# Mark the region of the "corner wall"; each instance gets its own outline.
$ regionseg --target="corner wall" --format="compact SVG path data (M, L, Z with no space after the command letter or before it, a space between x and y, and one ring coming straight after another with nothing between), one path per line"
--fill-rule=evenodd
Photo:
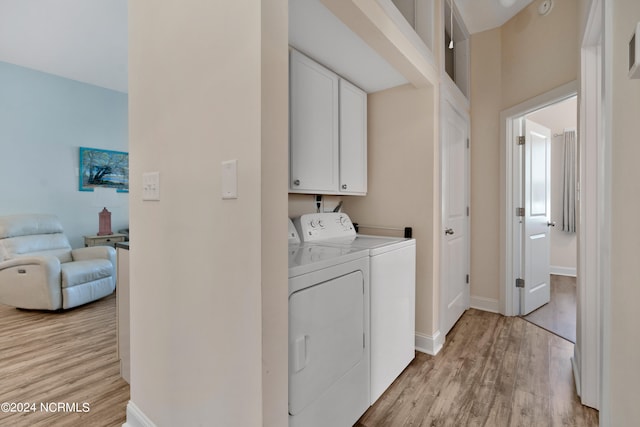
M276 384L267 408L263 404L263 355L268 369L275 356L286 360L286 341L282 341L282 317L273 318L275 325L264 323L262 310L281 309L286 303L282 289L273 290L274 281L284 276L284 260L262 276L264 244L285 256L286 234L279 240L263 230L267 218L282 217L282 224L274 228L276 234L285 228L286 202L285 167L278 173L268 167L263 170L263 135L265 148L273 146L279 154L287 139L274 140L283 133L278 125L272 130L262 117L262 97L270 83L280 87L283 81L263 75L262 65L271 55L268 45L262 45L263 26L269 27L269 12L262 13L262 0L219 2L157 0L152 2L129 2L129 52L132 246L130 251L131 311L131 395L128 417L137 409L158 426L199 425L242 426L263 426L263 417L279 421L286 413L271 418L274 406L282 403L282 365L274 365L276 379L265 375L265 385ZM221 161L238 159L238 200L221 199ZM160 201L142 201L142 173L160 171ZM278 54L273 52L276 72L280 69ZM277 23L273 35L279 40L280 28ZM281 120L279 111L267 117Z
M98 213L106 206L112 213L112 228L114 232L129 226L129 193L117 193L112 189L100 189L95 192L82 192L78 190L79 146L128 152L127 94L56 76L0 61L0 170L2 174L0 181L0 215L31 213L51 213L59 217L72 246L76 248L84 246L83 235L95 235L98 231Z

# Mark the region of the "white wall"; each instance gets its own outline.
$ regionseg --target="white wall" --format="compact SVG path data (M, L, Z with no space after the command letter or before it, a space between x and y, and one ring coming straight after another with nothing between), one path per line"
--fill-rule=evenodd
M127 94L122 93L2 62L0 63L0 166L0 215L31 213L47 213L58 215L73 248L84 246L83 235L95 235L98 231L98 213L106 206L112 213L112 231L128 227L128 193L117 193L112 188L94 192L82 192L78 190L79 146L128 152Z
M575 275L577 266L577 234L562 231L563 201L564 140L563 136L552 136L558 134L562 135L565 129L577 129L577 97L573 98L543 109L529 115L526 118L544 126L550 129L552 137L551 142L551 221L556 222L556 227L551 227L551 241L550 262L552 274L560 274Z
M252 0L217 2L160 0L153 2L129 2L129 51L131 186L131 412L137 408L158 426L193 426L197 425L248 426L275 425L283 425L286 418L286 329L286 234L286 93L282 79L286 79L286 42L281 38L287 26L284 2ZM238 159L238 200L221 200L220 163L228 159ZM142 174L149 171L160 171L161 201L141 201ZM277 86L276 112L263 116L264 100L270 84ZM263 27L283 16L285 23L275 24L272 35L277 41L263 42ZM272 147L280 163L267 165ZM276 255L261 258L268 246ZM273 6L276 17L261 10ZM274 389L263 390L263 385L274 385ZM274 266L262 265L274 259ZM273 226L274 235L266 228Z

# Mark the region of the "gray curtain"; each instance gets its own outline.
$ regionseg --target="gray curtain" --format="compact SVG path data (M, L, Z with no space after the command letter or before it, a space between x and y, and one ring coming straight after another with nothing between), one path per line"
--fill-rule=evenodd
M576 170L577 166L577 151L576 130L564 131L564 149L563 192L563 210L562 231L576 233L576 190L577 174Z

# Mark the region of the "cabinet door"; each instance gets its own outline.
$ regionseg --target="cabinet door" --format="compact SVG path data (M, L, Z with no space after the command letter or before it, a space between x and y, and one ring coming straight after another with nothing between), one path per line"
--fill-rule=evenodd
M339 92L339 79L337 75L296 51L291 51L290 60L290 180L289 188L291 192L334 193L338 191L339 172L338 168L339 108L338 100Z
M352 84L341 79L340 84L340 192L346 194L357 194L364 195L367 191L367 94Z

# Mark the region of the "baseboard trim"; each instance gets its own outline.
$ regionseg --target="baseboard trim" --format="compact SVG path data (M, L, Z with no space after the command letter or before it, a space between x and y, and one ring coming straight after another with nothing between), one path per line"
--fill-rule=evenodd
M126 422L121 427L157 427L131 400L127 403L126 412Z
M580 372L578 364L574 355L570 358L572 366L574 381L576 389L576 394L581 397L581 387Z
M434 356L441 350L443 346L445 341L445 337L437 330L436 333L432 336L427 335L419 333L415 333L415 346L417 351L428 354Z
M489 298L472 296L470 298L470 307L476 309L489 312L495 313L499 313L499 300Z
M575 268L568 267L554 266L550 266L550 274L575 277L577 276L577 269Z

